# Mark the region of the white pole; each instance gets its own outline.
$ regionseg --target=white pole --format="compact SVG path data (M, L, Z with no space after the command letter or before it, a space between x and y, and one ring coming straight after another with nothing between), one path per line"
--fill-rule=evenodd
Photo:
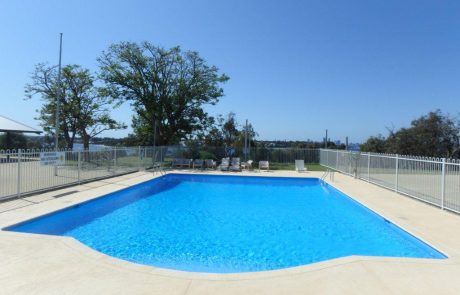
M336 151L336 163L335 167L338 171L339 169L339 164L338 166L339 160L339 153L337 149Z
M396 160L395 167L395 192L398 192L398 182L399 176L398 178L399 174L399 157L397 153L396 155L395 162Z
M247 150L248 144L247 145L248 137L248 120L246 119L245 131L244 146L245 161L247 161L247 157L248 149Z
M251 148L251 140L248 136L248 148L249 158L251 158L251 153L250 155L251 150L250 152ZM255 155L254 153L254 157L255 159Z
M142 147L138 146L138 156L139 168L138 166L140 172L141 169L142 161L141 151L141 148Z
M442 160L442 168L441 185L441 209L444 209L445 199L445 184L446 166L446 160L444 157Z
M60 43L59 56L58 75L56 99L55 121L55 151L57 155L58 150L59 136L59 107L60 109L59 101L62 92L61 85L61 69L62 49L62 33L60 33ZM55 165L54 169L54 173L56 177L57 175L57 165Z
M78 158L78 183L80 186L81 182L81 151L78 151L77 158L78 156L77 160Z
M55 147L56 153L58 150L58 144L59 138L58 140L59 132L59 111L60 113L59 107L60 109L59 100L62 92L61 85L61 68L62 48L62 33L60 33L60 40L59 59L58 74L57 87L58 87L57 91L56 100L55 121Z
M367 174L368 182L370 182L370 164L371 158L371 154L369 151L368 156L368 161L367 165L368 167Z
M21 165L22 149L18 149L17 156L18 154L17 163L18 163L17 168L18 173L17 174L17 197L19 198L21 195Z

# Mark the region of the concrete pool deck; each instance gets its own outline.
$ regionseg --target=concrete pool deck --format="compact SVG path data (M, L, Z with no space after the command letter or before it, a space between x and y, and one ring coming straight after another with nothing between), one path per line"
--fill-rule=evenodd
M312 294L459 294L460 262L460 216L439 209L410 198L351 177L336 173L333 182L328 177L327 182L374 211L446 254L450 258L441 260L352 256L286 269L262 272L233 274L215 274L193 273L163 269L131 263L96 252L72 238L0 231L0 294ZM8 202L0 203L0 228L80 203L155 177L152 173L140 172L59 190ZM321 177L323 172L298 173L291 171L224 173L230 175Z

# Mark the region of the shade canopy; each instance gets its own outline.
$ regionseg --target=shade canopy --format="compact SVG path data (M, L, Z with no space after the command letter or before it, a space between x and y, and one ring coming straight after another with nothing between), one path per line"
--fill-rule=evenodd
M0 115L0 132L8 132L29 133L34 133L39 134L43 132L41 131L40 131L26 125Z

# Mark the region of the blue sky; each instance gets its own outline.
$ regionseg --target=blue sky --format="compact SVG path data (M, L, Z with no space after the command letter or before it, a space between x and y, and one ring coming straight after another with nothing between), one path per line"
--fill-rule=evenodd
M209 63L217 66L231 78L224 86L225 94L218 105L206 108L212 115L236 112L240 123L249 118L262 139L301 140L321 140L327 127L331 138L343 140L348 135L351 142L361 142L371 135L387 134L386 127L398 128L409 125L411 120L438 108L455 116L460 110L460 1L391 1L386 0L341 1L140 1L0 1L0 113L37 128L36 111L41 105L39 98L29 101L24 100L24 87L36 62L58 63L59 32L64 32L63 64L80 64L97 72L97 58L110 44L121 41L148 41L164 47L179 45L186 50L197 50ZM128 104L113 112L113 117L130 125L131 111ZM104 133L105 136L126 136L129 130Z

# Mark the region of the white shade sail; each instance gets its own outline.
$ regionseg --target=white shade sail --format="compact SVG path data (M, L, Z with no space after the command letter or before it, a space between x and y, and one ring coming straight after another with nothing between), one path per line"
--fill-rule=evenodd
M11 132L30 133L34 133L39 134L43 132L41 131L40 131L26 125L16 121L0 115L0 132Z

